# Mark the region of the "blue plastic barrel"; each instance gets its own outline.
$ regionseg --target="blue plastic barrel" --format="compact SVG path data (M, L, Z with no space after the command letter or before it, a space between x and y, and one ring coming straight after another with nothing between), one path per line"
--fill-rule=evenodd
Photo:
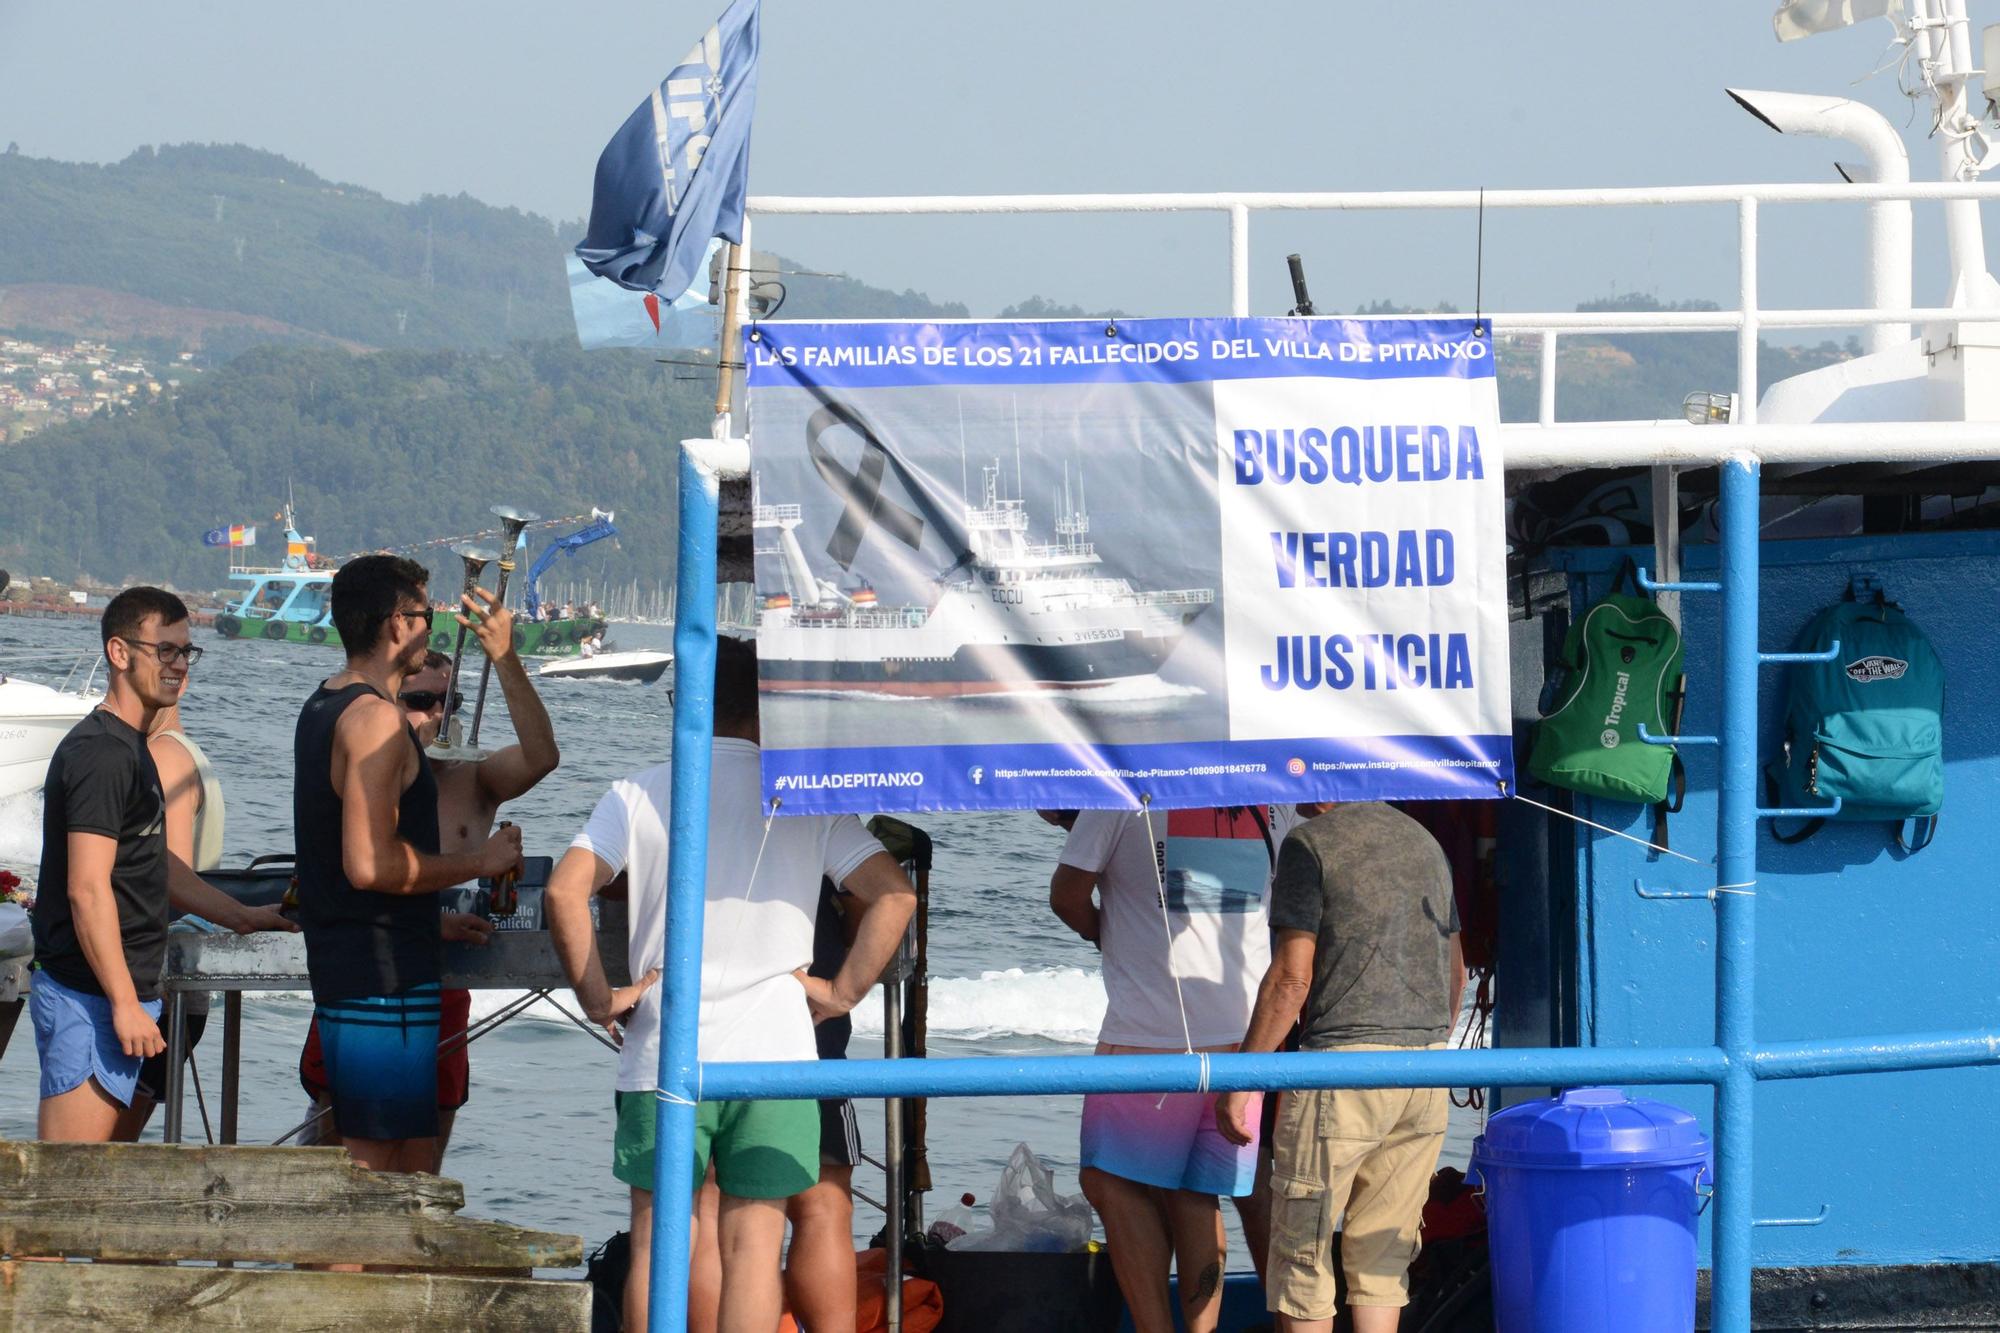
M1484 1185L1497 1333L1686 1333L1694 1328L1701 1183L1712 1178L1710 1144L1693 1115L1660 1101L1630 1098L1618 1088L1588 1087L1509 1108L1492 1116L1473 1148L1472 1173Z

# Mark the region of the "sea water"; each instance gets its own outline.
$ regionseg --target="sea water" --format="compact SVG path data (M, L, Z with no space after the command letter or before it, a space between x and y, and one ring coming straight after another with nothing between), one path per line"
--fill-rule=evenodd
M1095 950L1059 924L1047 908L1047 884L1062 836L1028 812L915 816L936 843L931 877L929 1050L936 1057L1089 1053L1106 1004ZM587 1250L626 1225L626 1191L609 1173L615 1057L547 1003L540 1002L472 1045L470 1102L460 1113L443 1173L464 1182L468 1214L585 1237ZM227 809L225 866L292 848L292 732L300 704L340 663L337 651L307 645L224 639L197 628L194 641L206 649L183 706L184 723L218 767ZM563 755L559 771L504 813L523 828L525 852L559 857L612 779L666 760L672 719L665 688L604 681L541 682ZM971 1193L984 1205L1016 1143L1027 1143L1051 1165L1063 1190L1076 1190L1078 1097L932 1099L928 1118L933 1212ZM295 1066L312 1007L304 993L246 995L240 1124L243 1143L270 1142L297 1125L307 1112ZM56 683L76 657L96 649L96 623L0 617L0 670ZM0 1066L0 1137L33 1137L38 1071L30 1026L22 1021ZM0 801L0 864L33 875L41 845L37 796ZM211 1124L219 1114L220 1042L219 1026L196 1050L195 1070ZM851 1055L881 1055L882 1004L878 993L857 1008ZM1480 1126L1478 1113L1455 1110L1444 1161L1461 1165ZM669 629L619 624L610 636L620 648L669 648ZM480 740L491 747L513 739L496 682ZM883 1119L880 1102L858 1106L866 1151L882 1157ZM475 991L473 1019L507 1005L519 992ZM856 1206L856 1234L865 1241L883 1225L879 1211L863 1201ZM190 1086L184 1134L194 1142L204 1137L202 1106ZM855 1174L858 1193L880 1200L883 1178L865 1163ZM1231 1267L1249 1266L1233 1211L1227 1210ZM476 692L478 652L469 644L465 692ZM557 991L556 1000L575 1013L573 996ZM146 1137L158 1141L161 1117L156 1115Z

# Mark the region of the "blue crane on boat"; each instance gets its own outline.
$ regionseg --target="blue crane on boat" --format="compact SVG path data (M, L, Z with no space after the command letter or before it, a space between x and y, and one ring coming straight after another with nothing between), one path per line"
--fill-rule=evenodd
M559 556L572 555L579 550L598 541L615 537L618 533L613 523L614 513L593 508L590 525L555 541L538 557L528 571L525 607L529 619L537 618L540 610L539 578Z

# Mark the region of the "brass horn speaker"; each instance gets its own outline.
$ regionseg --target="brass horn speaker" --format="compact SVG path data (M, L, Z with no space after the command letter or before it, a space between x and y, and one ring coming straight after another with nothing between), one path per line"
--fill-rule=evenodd
M464 577L461 592L466 597L479 585L480 577L486 565L501 558L500 553L487 547L470 544L459 544L451 548L464 564ZM458 721L447 712L447 716L438 736L428 750L432 758L447 760L477 759L485 757L473 747L461 746L455 733ZM460 624L446 692L456 691L460 665L468 631L466 625Z
M496 590L496 600L499 607L505 608L510 577L515 565L515 555L525 528L540 519L539 514L505 505L494 505L489 510L502 521L503 541L498 561L499 572ZM489 655L483 665L468 743L476 749L492 670L492 660Z

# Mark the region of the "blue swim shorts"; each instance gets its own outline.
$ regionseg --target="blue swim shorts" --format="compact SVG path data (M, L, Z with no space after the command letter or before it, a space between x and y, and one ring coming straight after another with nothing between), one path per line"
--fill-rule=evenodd
M72 1091L92 1077L118 1104L130 1107L143 1059L124 1054L114 1027L109 999L63 985L43 970L34 972L29 1006L40 1064L40 1097L45 1100ZM144 1010L157 1021L161 1011L160 1000L143 1001Z
M373 1140L397 1140L434 1137L439 1131L437 1088L441 993L438 984L429 982L393 996L321 1001L315 1009L335 1125L342 1138Z

